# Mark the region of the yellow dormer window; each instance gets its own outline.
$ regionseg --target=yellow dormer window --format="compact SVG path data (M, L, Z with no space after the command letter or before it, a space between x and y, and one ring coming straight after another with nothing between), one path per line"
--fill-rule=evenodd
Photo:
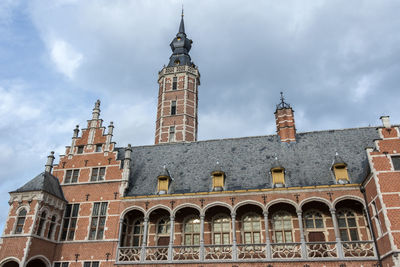
M333 165L333 169L335 176L337 182L340 183L347 183L349 182L349 178L348 174L347 165L344 163L340 163Z
M168 193L169 184L170 178L169 176L159 176L158 179L158 193L160 194L164 194Z
M220 171L215 171L213 172L212 173L213 191L222 191L224 187L225 177L225 176L224 172Z
M277 187L284 187L285 183L285 169L282 167L275 167L271 169L272 181L274 186Z

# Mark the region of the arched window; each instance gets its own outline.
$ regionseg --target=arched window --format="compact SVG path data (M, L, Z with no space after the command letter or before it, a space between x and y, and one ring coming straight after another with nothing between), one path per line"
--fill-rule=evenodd
M24 224L26 217L27 212L26 209L22 209L18 214L16 226L15 230L15 234L19 234L22 233Z
M317 229L324 228L324 225L323 218L320 212L316 211L307 211L304 215L304 222L305 228L310 229Z
M359 239L358 230L355 213L349 210L341 210L337 212L338 227L339 225L340 236L342 241L358 241Z
M257 244L261 243L261 219L259 215L255 214L248 214L243 217L243 240L245 244Z
M226 215L222 215L218 217L216 217L213 221L212 227L213 229L213 244L230 244L230 218Z
M285 212L278 212L273 215L272 219L272 223L274 240L277 243L288 243L293 242L292 231L293 227L292 226L292 217L289 213Z
M184 245L199 245L200 235L200 221L198 218L194 217L195 218L191 218L185 222L184 227Z
M143 218L139 218L141 219L130 220L124 219L123 223L122 232L122 245L123 247L136 246L141 246L143 237Z
M48 239L51 239L52 238L55 227L56 219L56 217L57 216L53 215L50 222L49 229L47 236Z
M46 219L47 215L45 211L43 211L40 216L39 222L36 234L39 236L41 236L43 231L43 229Z
M304 225L307 232L306 235L309 243L310 242L324 242L325 240L324 229L324 223L322 213L316 210L311 210L304 213Z

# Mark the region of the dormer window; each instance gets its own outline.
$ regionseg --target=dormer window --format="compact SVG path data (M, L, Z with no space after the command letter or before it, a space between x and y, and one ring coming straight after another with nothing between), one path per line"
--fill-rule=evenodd
M336 163L338 164L334 164L332 167L337 183L342 184L344 184L349 183L349 179L347 167L347 164L343 163Z
M213 172L212 173L212 181L213 191L223 191L224 189L225 177L225 173L222 171L215 171Z
M272 182L274 187L284 187L285 185L285 169L282 167L273 167L275 168L271 168Z
M167 194L168 192L170 177L166 175L161 175L159 176L158 177L158 194Z

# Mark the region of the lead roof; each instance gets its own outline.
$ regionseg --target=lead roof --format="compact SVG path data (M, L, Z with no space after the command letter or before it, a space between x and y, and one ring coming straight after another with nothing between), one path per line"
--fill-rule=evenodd
M126 196L152 195L157 194L157 178L161 167L165 165L172 179L168 193L183 193L206 192L212 191L212 181L211 174L218 161L222 171L224 171L226 176L224 190L260 189L272 187L272 178L269 170L274 166L276 157L285 170L285 177L286 187L302 186L329 185L335 184L336 180L331 169L337 152L347 165L351 183L360 183L369 172L368 163L365 148L373 146L373 140L380 138L375 127L360 128L300 133L296 134L296 142L287 143L281 142L278 135L273 135L182 143L132 147L131 162L131 171L129 181L129 186ZM124 153L124 148L119 148L121 160Z

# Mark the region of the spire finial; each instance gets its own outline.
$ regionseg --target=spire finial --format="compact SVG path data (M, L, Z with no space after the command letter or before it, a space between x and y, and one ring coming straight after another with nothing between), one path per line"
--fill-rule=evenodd
M97 120L99 119L100 111L100 100L97 100L95 103L95 105L93 109L92 116L92 120Z
M284 98L282 90L280 93L281 97L280 96L281 102L282 103L284 103Z
M290 108L290 105L285 102L285 99L283 95L283 93L281 90L280 95L280 103L277 105L277 109L281 109Z
M182 3L182 11L181 16L183 19L184 15L184 5Z

